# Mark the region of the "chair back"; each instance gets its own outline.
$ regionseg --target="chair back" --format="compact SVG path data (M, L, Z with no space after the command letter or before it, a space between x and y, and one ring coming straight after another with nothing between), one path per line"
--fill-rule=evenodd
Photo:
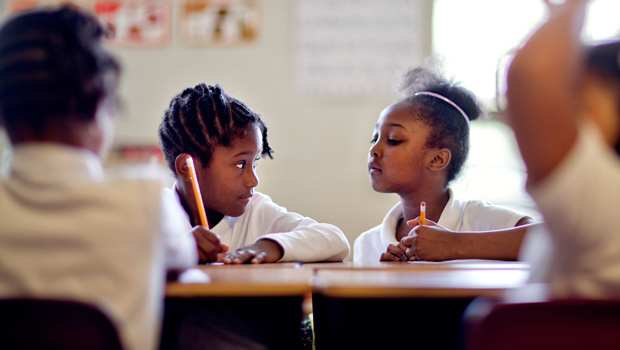
M470 350L508 350L577 349L601 350L606 349L620 349L620 301L614 300L560 300L556 301L527 303L511 303L490 305L475 302L470 306L479 310L467 310L467 316L465 320L465 349Z
M0 347L4 349L67 349L112 350L123 349L116 328L109 318L99 309L91 305L75 301L61 300L19 298L21 299L0 299Z

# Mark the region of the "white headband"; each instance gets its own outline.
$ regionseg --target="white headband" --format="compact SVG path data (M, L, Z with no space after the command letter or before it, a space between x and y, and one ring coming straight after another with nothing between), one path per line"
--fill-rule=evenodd
M413 95L415 96L422 95L426 95L434 97L442 100L448 103L460 112L460 114L464 117L469 127L470 121L468 117L464 111L455 103L449 99L439 94L431 92L424 91L422 92L418 92Z

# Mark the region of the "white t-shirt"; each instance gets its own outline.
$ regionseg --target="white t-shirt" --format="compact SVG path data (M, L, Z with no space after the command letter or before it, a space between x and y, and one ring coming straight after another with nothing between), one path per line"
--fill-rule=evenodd
M549 262L547 277L552 297L559 298L573 297L588 298L620 298L620 160L617 154L605 144L596 127L590 124L583 124L576 143L554 171L537 184L528 186L528 190L537 204L546 221L548 231L538 233L549 235L547 249L533 244L525 244L523 250L525 255L534 259L541 259L547 255ZM537 270L542 267L537 264L532 266L534 275L538 276Z
M115 170L113 174L105 173L98 158L87 150L51 144L30 144L15 147L8 178L0 182L0 297L37 297L76 300L93 304L105 309L117 327L122 342L127 349L155 349L158 345L166 268L183 268L195 265L198 259L194 238L182 230L184 217L170 215L175 211L168 208L179 206L174 202L166 202L162 193L164 171L162 167L136 167Z
M449 199L437 223L441 226L454 231L483 231L504 229L513 227L525 216L509 209L479 200L462 201L454 197L452 190L448 188ZM379 261L382 253L386 252L388 244L397 244L396 235L396 226L403 214L400 201L387 214L381 224L363 233L354 242L354 261Z
M227 244L231 251L253 243L262 238L267 238L278 242L283 249L284 253L280 261L285 262L295 261L306 262L329 261L343 261L349 255L350 247L344 233L336 226L325 223L319 223L312 219L293 212L289 212L284 208L274 203L269 196L255 191L243 214L237 217L225 216L211 231L219 235L221 243ZM180 201L174 186L168 193ZM189 218L186 213L185 225L187 229L191 229Z

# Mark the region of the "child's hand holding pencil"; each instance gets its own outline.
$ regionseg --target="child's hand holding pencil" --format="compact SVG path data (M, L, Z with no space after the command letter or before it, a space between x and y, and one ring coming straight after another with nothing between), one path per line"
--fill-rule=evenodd
M193 158L188 154L185 159L190 174L190 178L198 211L199 211L201 226L197 226L193 228L192 233L196 241L199 255L199 263L205 263L219 261L223 258L224 253L228 251L228 246L221 243L218 235L209 230L209 225L201 194L200 187L196 173Z

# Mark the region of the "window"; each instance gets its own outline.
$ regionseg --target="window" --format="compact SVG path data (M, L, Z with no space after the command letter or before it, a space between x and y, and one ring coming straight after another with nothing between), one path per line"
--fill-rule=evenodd
M435 0L433 11L433 52L443 59L445 70L477 95L491 109L495 108L496 82L496 71L513 49L519 46L531 31L535 29L546 17L546 7L541 0ZM620 33L620 26L616 16L620 11L620 0L594 0L590 3L584 31L584 38L587 42L617 38Z
M475 93L490 111L496 110L496 75L499 67L499 81L502 82L502 74L511 52L546 18L546 8L542 0L435 0L433 10L433 52L443 60L443 67L447 74ZM536 219L540 218L531 199L524 190L526 175L512 132L505 124L497 121L472 122L470 156L461 176L452 186L457 193L465 198L479 198L503 205L531 215ZM596 41L617 38L620 31L617 15L620 11L620 0L593 0L589 6L584 33L584 41ZM500 84L499 91L504 90Z

